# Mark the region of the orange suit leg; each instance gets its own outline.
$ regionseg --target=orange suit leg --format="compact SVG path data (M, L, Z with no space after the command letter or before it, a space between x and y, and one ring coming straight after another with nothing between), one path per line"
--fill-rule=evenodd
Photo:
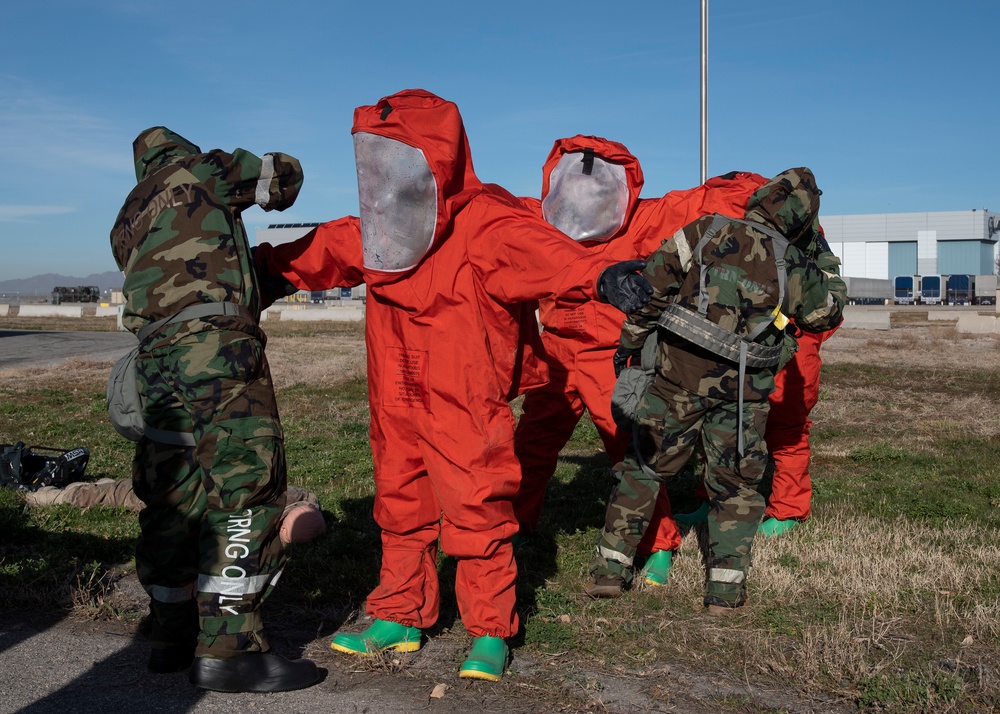
M437 567L437 552L441 511L431 479L417 444L418 435L407 420L396 417L388 421L383 417L381 426L374 417L371 426L376 488L374 518L381 529L382 555L379 584L368 597L366 611L372 617L426 629L436 623L439 614L440 594Z
M517 573L511 540L518 530L512 502L520 480L519 465L513 449L513 419L508 406L491 413L483 413L483 433L463 431L461 451L465 456L464 461L451 454L435 450L434 443L427 443L426 457L437 498L443 512L441 538L442 550L457 559L455 591L460 614L467 632L474 637L487 635L505 638L517 634L518 622L515 607L515 588Z
M547 485L556 470L559 453L569 440L584 411L583 403L570 381L569 373L557 367L550 367L550 381L545 385L527 392L523 402L523 412L515 431L515 448L521 471L521 482L514 500L514 511L522 533L529 534L536 530L540 520Z
M769 399L770 405L765 436L768 448L775 462L773 488L765 513L765 518L804 520L809 517L811 510L811 480L809 471L810 453L809 436L812 423L808 415L818 401L821 364L820 346L834 331L819 334L804 332L798 340L799 348L792 360L775 377L775 389Z

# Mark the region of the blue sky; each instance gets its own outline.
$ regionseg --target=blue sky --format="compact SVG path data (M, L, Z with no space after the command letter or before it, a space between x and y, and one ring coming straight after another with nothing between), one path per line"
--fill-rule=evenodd
M639 159L646 175L645 198L700 182L700 0L609 2L542 0L491 3L439 1L354 3L319 0L141 3L130 0L37 0L0 4L0 152L6 169L0 175L0 281L50 272L76 276L116 269L107 236L134 179L130 143L146 127L164 124L203 147L287 152L300 158L307 178L297 204L280 214L251 209L243 214L252 242L256 228L275 223L324 221L358 211L351 134L353 109L404 88L423 87L457 103L464 117L478 175L519 195L539 195L543 161L556 138L584 132L623 142ZM710 0L708 175L739 169L771 175L791 166L811 166L823 190L823 213L842 214L980 209L1000 210L1000 64L996 40L1000 25L1000 3L995 0L912 1L890 0L817 0L806 2Z

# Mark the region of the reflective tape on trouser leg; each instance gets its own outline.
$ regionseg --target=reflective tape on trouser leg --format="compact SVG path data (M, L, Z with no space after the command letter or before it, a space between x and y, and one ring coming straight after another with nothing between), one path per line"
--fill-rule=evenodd
M610 496L605 516L605 523L597 542L598 563L592 573L604 575L602 566L608 566L613 562L622 568L608 567L612 571L624 571L632 567L638 546L648 527L660 490L660 481L646 477L634 458L634 452L630 452L616 469L617 483Z
M188 601L194 599L197 589L195 583L191 583L186 585L177 587L172 587L157 585L150 586L148 591L151 598L157 602L166 603L176 603Z
M708 599L713 599L734 605L742 604L745 600L745 586L747 577L751 569L749 557L744 558L722 558L708 563L706 586L706 595Z
M634 559L622 553L598 544L597 549L598 554L605 559L617 562L627 567L631 567Z
M266 574L247 576L246 571L234 564L224 567L222 576L217 576L201 574L198 580L198 591L204 593L212 593L220 595L220 603L224 603L227 599L236 596L254 595L277 583L280 577L281 571L274 575ZM224 605L221 609L225 610Z
M744 582L746 578L746 574L741 570L722 568L710 568L708 571L708 580L712 582L730 584L740 584Z

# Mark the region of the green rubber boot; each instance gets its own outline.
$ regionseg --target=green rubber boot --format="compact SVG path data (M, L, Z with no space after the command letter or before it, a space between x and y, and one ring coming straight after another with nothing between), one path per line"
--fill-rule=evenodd
M394 622L377 619L371 626L361 633L336 635L331 642L331 648L344 653L360 655L370 655L390 649L401 652L415 652L421 648L421 632L419 628L407 626Z
M687 526L694 526L706 522L709 509L708 501L703 501L696 510L689 513L681 514L674 514L675 521L679 524Z
M644 574L645 582L651 585L658 586L662 586L666 584L672 563L672 551L666 550L660 550L650 554L646 562Z
M757 531L767 538L779 536L795 528L800 523L794 519L780 520L773 518L768 518L761 523Z
M503 638L488 636L482 636L476 638L469 656L462 665L459 674L461 678L477 679L495 682L500 680L504 672L509 654L508 648Z

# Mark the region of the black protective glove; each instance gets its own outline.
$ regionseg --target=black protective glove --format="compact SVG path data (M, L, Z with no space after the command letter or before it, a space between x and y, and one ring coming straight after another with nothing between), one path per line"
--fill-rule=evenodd
M617 263L605 268L598 277L597 286L598 297L603 302L608 303L625 313L631 313L645 306L649 301L654 291L647 279L638 272L647 267L644 260L632 260Z
M622 371L629 365L630 361L635 365L640 364L642 349L630 349L619 346L613 357L613 361L616 378L620 376Z
M297 292L298 288L283 276L269 274L266 262L257 260L256 251L257 246L250 246L251 259L257 278L257 284L259 292L260 306L261 311L271 306L277 300Z

